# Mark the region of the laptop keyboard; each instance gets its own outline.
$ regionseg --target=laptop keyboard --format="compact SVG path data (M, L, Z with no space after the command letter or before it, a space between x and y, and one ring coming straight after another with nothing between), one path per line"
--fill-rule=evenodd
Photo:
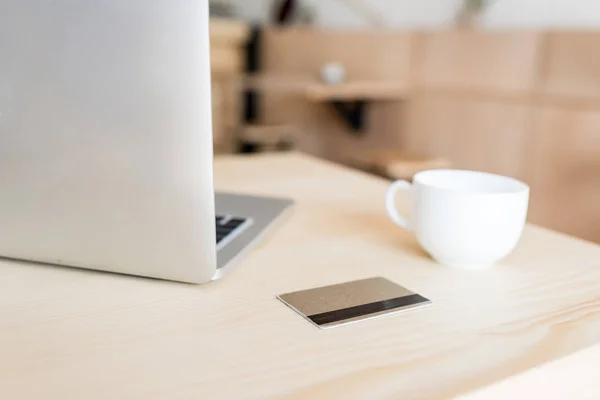
M249 225L250 219L230 216L216 215L216 243L218 249L222 247L227 243L231 241L235 237L241 233Z

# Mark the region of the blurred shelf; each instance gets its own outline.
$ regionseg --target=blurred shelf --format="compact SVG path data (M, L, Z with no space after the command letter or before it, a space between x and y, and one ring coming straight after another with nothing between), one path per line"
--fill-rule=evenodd
M301 96L310 101L330 104L337 114L345 120L354 133L364 133L366 123L365 118L366 111L370 102L383 101L403 101L408 97L409 93L407 86L393 81L378 81L356 80L338 84L325 84L316 79L309 76L257 76L250 76L245 79L245 87L252 90Z
M405 99L408 94L408 90L406 86L392 81L353 81L335 85L331 85L320 83L314 83L308 86L306 92L308 98L314 101L400 101Z
M317 80L308 76L278 75L248 75L243 82L246 89L266 92L290 94L305 96L307 87L318 82Z
M262 76L248 76L245 80L245 84L246 88L260 91L279 92L295 94L301 95L312 101L330 101L334 100L347 101L354 100L375 101L404 100L408 95L408 89L406 86L393 81L375 81L357 80L333 85L322 83L315 78L308 76Z

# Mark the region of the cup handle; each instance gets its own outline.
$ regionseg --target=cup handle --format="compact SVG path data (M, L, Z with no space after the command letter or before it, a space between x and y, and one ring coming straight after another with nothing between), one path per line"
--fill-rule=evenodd
M387 213L389 217L394 223L403 228L407 230L411 230L410 224L407 218L403 216L397 211L395 201L398 190L410 190L412 186L411 183L405 180L399 180L394 182L388 190L386 197L386 207Z

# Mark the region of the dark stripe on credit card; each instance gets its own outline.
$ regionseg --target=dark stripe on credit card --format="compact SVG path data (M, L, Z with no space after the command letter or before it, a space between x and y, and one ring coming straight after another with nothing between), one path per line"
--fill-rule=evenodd
M308 317L312 322L320 326L336 323L351 319L370 315L385 311L388 311L409 306L417 305L423 303L429 303L429 300L417 294L401 297L400 297L343 309L326 312L309 316Z

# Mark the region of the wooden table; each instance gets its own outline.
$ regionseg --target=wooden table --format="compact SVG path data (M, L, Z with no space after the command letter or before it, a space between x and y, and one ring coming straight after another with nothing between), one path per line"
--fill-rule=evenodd
M434 264L417 246L412 236L395 227L385 215L383 202L387 182L299 155L273 155L239 158L234 156L216 159L216 187L246 193L292 196L299 202L290 217L225 279L201 287L104 273L4 261L0 263L0 398L5 399L334 399L443 399L468 393L600 342L600 247L534 227L528 227L517 250L498 267L481 271L454 269ZM318 330L274 298L280 293L374 276L384 276L434 300L428 308L326 331ZM535 398L553 382L543 384L533 378L525 385L513 385L513 394ZM494 398L484 391L472 398ZM559 383L569 382L565 371ZM563 365L579 365L572 360Z

